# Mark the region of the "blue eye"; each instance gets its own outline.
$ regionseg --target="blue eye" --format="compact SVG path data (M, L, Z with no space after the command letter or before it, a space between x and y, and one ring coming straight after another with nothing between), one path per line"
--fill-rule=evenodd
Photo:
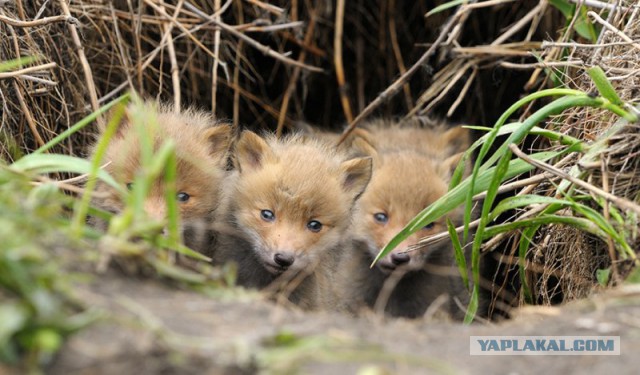
M432 229L435 225L435 223L433 222L431 223L430 223L424 226L423 229L427 230Z
M388 221L388 215L385 213L377 213L373 215L376 222L380 224L386 224Z
M187 201L190 199L190 195L187 193L183 192L179 192L177 195L177 200L182 203Z
M324 226L319 221L315 220L313 220L307 223L307 227L310 231L318 233L322 228Z
M260 214L262 219L265 221L270 222L271 222L275 220L275 215L272 211L268 210L261 210Z

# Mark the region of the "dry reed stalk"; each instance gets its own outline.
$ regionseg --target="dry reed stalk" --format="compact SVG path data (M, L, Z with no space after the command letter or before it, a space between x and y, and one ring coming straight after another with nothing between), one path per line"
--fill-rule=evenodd
M276 129L276 137L281 137L287 114L290 99L292 94L293 94L298 83L301 67L297 66L293 68L293 72L283 98L279 113L277 126ZM310 44L314 33L316 18L312 15L305 35L304 44L306 45ZM306 58L306 50L301 51L298 61L303 62Z

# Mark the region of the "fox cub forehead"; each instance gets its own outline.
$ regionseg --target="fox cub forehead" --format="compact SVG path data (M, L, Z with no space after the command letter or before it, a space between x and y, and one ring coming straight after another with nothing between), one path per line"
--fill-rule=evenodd
M439 198L447 192L449 175L444 171L440 170L433 160L417 153L411 152L399 152L395 153L389 153L377 158L373 176L371 181L362 199L364 204L373 206L372 209L397 210L409 213L420 210Z
M141 148L141 132L146 136L153 136L152 141L154 152L167 140L173 141L178 159L178 168L199 167L204 170L217 167L223 167L226 159L231 138L231 129L229 125L217 123L211 114L193 109L189 109L179 113L174 112L171 107L153 102L143 102L145 103L128 106L115 134L111 141L106 154L106 161L114 165L107 168L112 170L119 169L131 172L139 167Z
M350 159L323 142L294 135L280 139L270 136L263 138L254 133L245 131L236 145L234 162L239 174L237 186L237 192L245 197L239 201L240 205L250 203L266 205L265 209L279 209L291 218L306 217L310 215L344 216L350 211L351 206L364 190L371 176L371 158L358 158Z

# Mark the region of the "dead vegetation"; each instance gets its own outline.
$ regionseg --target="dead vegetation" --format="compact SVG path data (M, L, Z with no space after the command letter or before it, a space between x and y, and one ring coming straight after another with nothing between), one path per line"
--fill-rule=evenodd
M218 117L230 119L235 126L283 131L301 121L332 130L376 116L407 116L416 114L450 118L454 122L489 126L521 95L562 83L568 87L590 92L596 89L584 69L597 65L602 67L624 102L637 103L640 84L640 10L634 1L562 1L568 4L582 4L570 19L548 1L526 2L503 0L473 2L424 17L444 1L378 0L335 1L305 0L264 2L259 0L146 0L130 1L82 0L69 3L64 0L0 1L0 62L23 56L39 56L39 61L0 75L0 130L2 158L11 160L38 147L108 101L129 90L183 106L194 105L213 111ZM596 285L596 271L613 263L613 283L624 277L631 267L618 259L610 244L574 229L555 225L540 228L527 255L527 276L534 288L538 303L551 303L584 296ZM638 125L629 125L584 168L583 180L614 195L638 202ZM598 139L617 119L596 109L579 108L548 121L549 128L588 142ZM517 255L516 232L489 242L492 248L499 248L495 291L519 291L511 276ZM55 152L83 156L97 128L86 130L54 148ZM553 196L559 179L543 177L518 189ZM578 23L588 20L600 32L592 42L575 32ZM556 161L556 167L567 170L578 164L578 157ZM536 101L519 114L523 119L542 103ZM507 304L516 305L523 299L508 292ZM527 215L528 209L511 216L512 221ZM546 148L554 145L532 143L531 147ZM535 177L549 171L538 170Z

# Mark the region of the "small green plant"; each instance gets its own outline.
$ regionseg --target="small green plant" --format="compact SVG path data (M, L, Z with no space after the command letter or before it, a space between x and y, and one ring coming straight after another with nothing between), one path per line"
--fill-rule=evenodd
M17 363L21 358L25 358L26 367L33 370L46 361L58 350L65 337L90 323L98 316L96 311L86 308L78 301L73 298L70 282L72 275L66 273L62 265L64 257L69 255L68 249L84 246L81 242L69 240L69 223L65 212L71 203L72 198L61 193L53 183L45 183L34 186L32 175L20 172L0 162L0 239L0 293L0 362Z

